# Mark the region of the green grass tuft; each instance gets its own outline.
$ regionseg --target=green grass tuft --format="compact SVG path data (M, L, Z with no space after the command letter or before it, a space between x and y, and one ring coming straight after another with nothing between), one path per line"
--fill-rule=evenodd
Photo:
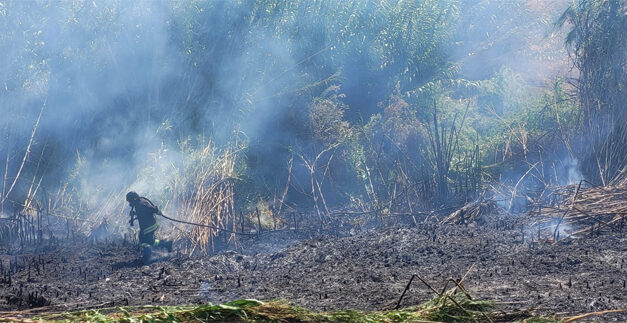
M124 322L132 323L147 322L169 323L174 322L326 322L367 323L388 322L392 323L407 322L487 322L493 309L493 302L478 300L472 300L462 295L451 295L455 303L445 296L435 298L421 305L398 310L369 312L354 310L344 310L328 312L316 312L293 306L283 301L262 302L257 300L245 299L217 305L211 304L205 304L197 306L146 306L107 308L96 310L90 310L42 316L35 318L46 322L99 322L103 323ZM519 322L534 323L557 322L553 320L538 318L519 318Z

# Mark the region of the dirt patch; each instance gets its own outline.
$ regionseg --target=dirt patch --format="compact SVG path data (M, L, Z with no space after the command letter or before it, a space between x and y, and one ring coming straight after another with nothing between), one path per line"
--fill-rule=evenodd
M162 260L147 266L140 266L137 249L127 244L115 243L96 245L63 245L28 254L0 256L3 274L0 280L0 311L13 311L34 308L49 311L61 311L82 308L125 305L217 303L243 298L254 298L263 300L284 299L296 305L318 310L347 309L388 309L394 306L412 274L418 274L437 290L442 288L448 277L459 278L475 263L465 283L468 290L478 298L495 300L502 311L530 309L538 313L564 313L573 314L612 309L627 308L627 263L627 239L622 232L578 239L565 239L557 243L521 243L521 232L515 224L500 223L498 228L430 224L374 230L343 237L324 235L298 242L303 236L288 232L266 235L262 240L249 242L247 250L267 250L263 253L230 251L216 256L191 258L176 254L164 255ZM430 299L434 294L421 283L416 280L403 299L403 306L418 304ZM627 313L603 316L604 320L626 321Z

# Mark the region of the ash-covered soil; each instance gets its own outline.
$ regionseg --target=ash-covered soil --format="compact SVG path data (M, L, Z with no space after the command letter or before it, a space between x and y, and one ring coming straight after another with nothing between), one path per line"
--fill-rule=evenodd
M612 309L627 309L627 239L624 233L613 233L577 239L565 239L557 243L522 243L520 230L506 224L500 228L432 225L424 224L413 228L401 227L378 229L342 237L324 235L298 242L295 233L275 233L250 244L250 248L260 248L267 252L255 254L230 251L219 255L191 258L171 253L170 258L145 266L137 264L138 251L130 245L110 244L92 246L77 243L21 255L1 255L4 275L0 282L0 311L13 315L19 310L26 310L23 314L39 311L61 311L85 308L148 304L172 304L215 303L244 298L267 300L284 299L296 305L317 310L348 309L380 310L393 308L412 274L417 274L438 291L448 278L460 278L474 265L463 285L477 298L496 300L499 309L508 312L526 309L535 312L567 315ZM401 303L403 307L426 302L434 293L417 279ZM627 321L627 312L602 316L603 321ZM294 243L278 252L269 252L273 245L282 246L290 242ZM8 280L7 271L17 263L17 272Z

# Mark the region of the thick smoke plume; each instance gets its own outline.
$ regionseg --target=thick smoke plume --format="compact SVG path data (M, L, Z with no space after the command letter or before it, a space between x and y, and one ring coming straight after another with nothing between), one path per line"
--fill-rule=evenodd
M0 96L2 144L0 148L5 182L3 207L6 212L24 207L33 200L84 205L83 213L100 212L102 217L123 212L122 192L132 189L151 196L165 207L183 169L193 160L192 151L210 145L240 152L232 176L241 175L254 193L244 192L248 198L273 192L280 197L286 178L291 175L294 189L282 197L298 202L307 197L310 175L306 161L326 149L329 142L315 138L332 133L341 137L342 148L358 140L357 130L346 136L348 127L361 127L381 116L392 93L399 93L408 104L398 104L425 131L432 119L430 94L440 103L465 106L452 100L475 96L478 111L491 109L505 116L520 110L520 104L490 99L497 92L471 92L457 88L450 94L437 86L446 76L469 82L490 79L498 85L495 75L521 75L526 85L551 78L564 54L551 34L550 13L535 19L528 30L521 30L521 19L533 17L545 7L541 2L501 2L491 1L393 2L390 6L366 1L323 1L280 3L270 7L259 1L202 1L180 2L144 1L1 1L0 50ZM343 121L316 122L343 130L334 132L308 128L315 114L313 102L321 102ZM364 189L358 176L339 175L347 166L333 175L338 183L364 195L377 194L374 183ZM354 173L368 172L368 160L351 147L344 149L342 159L355 161ZM483 127L476 114L464 127L465 144L474 147L469 138L476 137ZM428 146L414 149L426 165L423 173L432 172ZM60 196L71 193L81 200L60 201ZM321 192L336 183L322 179ZM544 36L543 48L529 47ZM548 48L555 56L537 57ZM440 116L451 126L452 114ZM332 164L331 152L320 160ZM552 13L563 10L562 4L551 7ZM11 194L6 193L15 179ZM353 180L359 184L341 184ZM452 162L462 163L461 156Z

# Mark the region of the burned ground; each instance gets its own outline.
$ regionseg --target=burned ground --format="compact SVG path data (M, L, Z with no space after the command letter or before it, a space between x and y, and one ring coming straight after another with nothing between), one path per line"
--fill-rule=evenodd
M176 254L147 266L139 265L137 250L128 244L118 243L91 245L77 243L48 247L44 250L16 255L1 255L4 276L0 283L0 309L6 313L26 310L25 314L40 311L62 311L93 307L106 307L123 305L215 303L244 298L254 298L263 300L284 299L296 305L318 310L345 309L389 309L394 307L412 274L417 274L436 290L441 289L448 277L459 278L475 264L465 281L466 288L477 298L494 300L500 310L510 312L525 309L540 313L564 313L573 314L627 307L627 263L627 239L623 232L561 240L557 243L521 243L521 232L516 224L500 223L499 227L422 224L413 227L399 226L343 235L321 235L296 242L276 252L270 252L272 244L282 248L285 241L296 241L300 236L292 231L263 235L259 241L248 241L247 249L240 252L228 251L218 255L192 258ZM424 302L433 296L433 291L416 279L402 301L402 307ZM624 312L603 316L604 320L625 321L627 316ZM260 245L269 252L253 254L249 251Z

